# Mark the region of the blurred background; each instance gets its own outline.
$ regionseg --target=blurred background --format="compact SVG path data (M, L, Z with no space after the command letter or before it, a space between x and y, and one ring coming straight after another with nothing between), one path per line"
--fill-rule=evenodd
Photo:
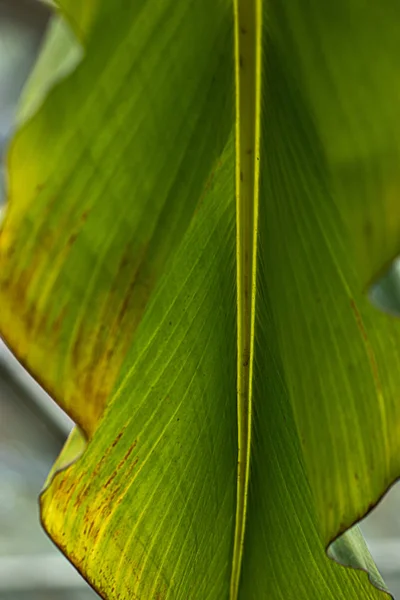
M43 533L39 522L38 496L48 473L73 425L70 420L24 370L0 340L0 600L93 600L98 597ZM1 165L13 127L18 98L35 60L50 16L48 8L37 0L0 0L0 210L4 203L4 170ZM370 549L387 584L396 598L400 598L400 485L395 485L377 508L362 522L362 528ZM372 300L380 307L400 315L400 265L394 265L386 278L371 293Z

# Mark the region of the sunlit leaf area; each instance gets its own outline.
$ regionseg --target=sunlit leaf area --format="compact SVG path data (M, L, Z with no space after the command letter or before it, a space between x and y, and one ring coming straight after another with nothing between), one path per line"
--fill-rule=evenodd
M0 0L0 335L0 478L0 600L233 600L387 600L400 597L400 449L399 437L400 277L399 241L400 217L397 98L400 75L400 13L392 0L373 10L357 0L338 0L337 13L323 1L198 0L86 0Z

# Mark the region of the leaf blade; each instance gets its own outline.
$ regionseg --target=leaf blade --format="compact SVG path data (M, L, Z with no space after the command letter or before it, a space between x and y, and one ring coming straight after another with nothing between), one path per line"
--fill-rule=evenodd
M98 386L97 376L107 377L102 399L96 398L96 390L87 385L87 397L94 398L94 408L85 405L86 397L79 388L76 400L67 394L65 406L71 411L76 407L91 438L87 450L81 459L67 471L58 474L41 499L46 525L60 545L67 551L76 565L107 598L117 592L130 599L134 593L146 597L156 594L168 597L222 598L228 596L234 528L234 497L236 477L235 398L233 366L235 362L234 247L233 220L233 140L226 141L233 122L230 91L231 87L231 52L227 48L231 41L230 5L221 1L216 5L210 2L209 11L197 9L202 19L188 18L189 28L177 29L177 44L184 39L197 40L199 51L205 46L199 32L199 23L210 23L223 56L219 86L219 99L207 129L187 138L186 150L194 144L197 153L199 146L196 142L211 135L216 129L220 138L211 158L207 153L211 144L200 145L203 164L201 175L191 182L194 194L184 218L176 220L177 238L168 242L169 218L174 219L184 197L174 188L172 197L165 198L166 211L159 207L158 219L152 221L154 246L147 256L149 266L157 266L157 275L149 293L138 297L139 302L117 338L113 309L120 311L126 299L127 281L118 281L116 285L118 300L106 310L99 308L95 314L76 312L71 315L69 322L76 334L79 319L106 323L107 333L102 336L98 345L93 345L87 332L83 332L79 361L90 372L95 365L94 383ZM341 336L350 331L357 335L355 362L367 376L365 382L357 377L357 388L368 395L373 387L374 377L369 349L378 346L380 376L384 370L383 359L389 351L383 347L385 335L390 333L389 324L369 311L361 294L360 283L396 244L395 237L396 225L388 229L385 219L379 218L376 239L383 239L385 230L391 233L383 251L375 241L372 251L368 250L368 260L363 254L365 243L360 235L362 218L377 211L371 197L366 211L357 204L353 214L343 202L358 181L357 176L345 190L341 161L348 151L343 130L335 137L336 132L324 118L323 103L314 84L321 75L320 64L314 69L307 34L306 11L301 1L287 7L274 2L263 22L264 30L263 46L264 58L263 109L268 125L263 132L263 151L266 168L261 181L261 206L257 275L258 294L257 309L251 308L252 315L247 320L246 330L252 330L251 318L257 318L254 389L255 395L253 457L250 485L249 510L240 511L243 529L247 511L249 515L246 533L242 580L239 597L257 599L266 594L272 598L290 597L295 588L297 598L309 599L311 593L317 597L358 598L361 592L366 598L378 598L383 596L368 584L363 574L343 569L327 560L323 548L341 528L342 519L346 527L364 511L367 498L376 498L376 493L388 479L387 473L368 480L369 485L368 496L363 497L357 487L349 483L358 459L362 454L362 428L358 426L358 454L347 463L341 459L349 454L351 449L346 429L346 415L351 414L350 425L359 413L355 394L338 348L338 329ZM64 269L62 253L63 242L54 242L45 251L56 248L54 264L50 264L48 278L40 291L40 277L46 270L33 260L28 251L33 245L46 242L45 229L40 229L36 238L24 236L39 217L44 220L46 208L54 219L52 225L66 237L76 233L71 225L77 223L78 211L64 222L66 231L59 225L64 223L49 199L35 208L35 203L42 190L25 190L40 179L33 160L19 160L21 165L27 166L26 177L12 183L14 196L18 197L20 215L11 212L2 235L2 251L7 253L14 244L23 251L33 279L24 282L24 303L37 295L38 314L46 316L46 309L53 305L47 300L53 292L60 273L71 277L72 269ZM68 199L87 184L92 194L93 207L100 207L94 224L81 235L81 245L75 256L82 256L86 244L89 256L99 251L99 262L109 267L102 282L108 291L112 288L115 259L111 246L105 247L103 242L109 240L104 223L111 222L117 233L125 231L123 219L113 223L111 210L106 209L97 180L86 175L82 180L76 179L64 193ZM40 333L38 323L30 332L29 321L24 320L19 331L9 331L19 355L30 346L26 361L35 372L43 371L43 365L51 355L57 366L49 366L50 373L45 372L45 384L60 398L64 393L63 378L71 379L71 373L62 366L63 355L72 356L73 342L67 335L69 342L54 356L55 348L47 346L46 335L35 339ZM100 11L88 29L88 56L99 45L99 55L93 58L88 72L84 64L64 85L69 94L81 87L86 91L89 85L82 73L102 73L103 66L98 62L104 60L105 70L109 69L109 40L104 50L100 34L108 29L104 21L108 9L103 2L104 12ZM42 153L43 135L51 132L55 126L67 129L75 121L73 115L54 114L49 104L62 95L54 89L38 118L27 125L20 136L32 135L34 147ZM156 127L152 138L151 122L153 106L145 114L149 125L141 133L147 156L166 148L159 134L163 127ZM2 299L8 306L1 326L7 332L21 289L17 285L17 277L7 283ZM337 390L351 390L351 408L337 416L325 400L331 398L327 385L336 375L338 379L333 396L340 404L341 398ZM355 553L357 535L348 534L347 539L334 548L344 556L354 555L354 564L373 570L368 563L368 555L363 548L359 557ZM154 24L151 9L146 13L146 3L136 3L130 16L144 27L137 27L145 38ZM101 164L101 149L108 145L94 125L105 121L106 113L103 106L95 120L86 125L93 141L97 160ZM186 311L185 294L192 295L195 288L208 300L200 303L197 310L202 316L200 325L198 313L190 306L187 323L182 323L182 315ZM170 100L177 97L180 89L186 89L186 78L188 71L192 77L196 69L189 68L197 59L194 55L184 56L181 77L181 86L171 91ZM78 275L82 286L74 292L76 306L88 297L85 285L92 275L90 268L96 261ZM124 38L131 24L122 11L117 21L111 24L111 37ZM180 308L174 313L180 326L170 332L165 322L165 311L172 310L174 291L179 298ZM198 434L198 447L187 430L180 430L173 420L184 402L186 423ZM320 443L325 437L345 440L345 451L335 444L337 456L333 462L326 448ZM130 55L111 55L111 63L125 74L129 71ZM127 265L134 271L141 262L141 249L135 246L128 253ZM220 230L211 243L205 232L218 214ZM107 351L115 345L119 348L119 361L109 367L106 359ZM145 239L143 223L136 213L130 225L136 224L135 239ZM397 379L384 372L384 383L394 400ZM331 169L339 164L329 198L331 203L320 202L331 183ZM165 407L160 402L168 385L174 389L173 402ZM113 548L104 571L100 566L101 550L105 551L106 543ZM180 271L188 273L197 280L197 285L186 288L182 283ZM214 468L213 483L218 492L210 499L205 482ZM168 114L177 129L181 118L171 100ZM202 381L200 365L206 368L214 405ZM182 171L178 167L160 182L160 189L167 183L168 177L181 181ZM379 402L374 408L368 424L388 420L379 415ZM150 375L155 364L157 372L163 372L164 390ZM205 69L208 80L215 71L215 55L208 47L211 69ZM176 482L186 482L187 502L182 502ZM205 423L214 409L210 425L211 437L206 433L198 413L199 409ZM137 125L136 119L126 120L127 114L123 106L119 124ZM291 314L293 295L302 309L295 319ZM120 203L128 184L117 181L116 186ZM339 293L343 318L330 296L331 292ZM22 231L16 232L22 214L29 207L29 213ZM169 153L178 163L181 150L167 144ZM236 596L239 568L235 567L231 595ZM43 166L39 173L51 178L51 160ZM324 24L324 8L315 2L314 11ZM317 421L313 414L322 398L326 415L321 412ZM385 409L397 419L396 409L387 398ZM165 44L165 55L169 61L178 54ZM73 536L65 542L65 514ZM55 143L52 149L59 161L63 146ZM189 349L183 350L183 340L191 326L192 337L188 336ZM332 490L339 509L330 509L330 494ZM304 350L298 340L306 341L308 363L304 364ZM370 456L362 464L363 476L368 474ZM176 447L181 435L185 444L181 456ZM356 232L355 242L349 238L346 223ZM321 292L328 303L320 307L316 299ZM388 455L381 447L378 461L384 463ZM139 475L134 474L139 459L145 460ZM332 415L338 427L330 427L326 414ZM292 276L291 293L286 288L288 271ZM193 154L189 156L187 165L198 166ZM217 256L220 252L230 266L226 274L224 262ZM317 324L317 337L311 332L310 321ZM68 170L61 160L61 176L66 177ZM7 256L10 277L15 263ZM219 306L224 300L228 308L225 315ZM199 344L206 353L194 356ZM189 84L196 107L199 99ZM139 36L134 47L135 53L141 47ZM392 333L388 338L393 346L397 338ZM332 344L333 352L325 347L326 339ZM151 193L147 195L143 185L143 195L150 203ZM136 185L131 174L126 173L127 180ZM397 350L391 359L393 367L397 359ZM177 481L168 481L166 470ZM205 105L209 107L209 98L202 95ZM18 161L10 165L16 174ZM8 295L12 287L14 295L11 303ZM89 355L83 342L89 339ZM385 198L384 206L389 208L392 203ZM132 527L132 531L120 531L121 527ZM104 80L95 81L100 90ZM224 165L219 163L224 148ZM103 352L102 360L98 360L97 351ZM321 290L316 284L317 274L321 283ZM350 539L353 545L350 553L347 543ZM296 213L298 206L303 207L300 216ZM225 92L227 112L223 112ZM68 277L65 288L72 289ZM224 115L223 124L219 122L220 113ZM147 7L154 7L157 3L148 2ZM168 260L164 253L166 244L169 256ZM219 320L213 311L217 305ZM126 346L118 346L122 337ZM162 115L165 107L161 106L158 115ZM247 238L246 247L254 246ZM218 10L219 20L212 20ZM209 63L202 55L203 66ZM252 206L255 191L250 193ZM138 309L141 298L145 306ZM250 453L247 449L246 470ZM220 464L214 457L221 454ZM105 491L103 497L99 497L99 490ZM332 138L334 142L331 149L328 143ZM278 456L274 444L281 449ZM189 10L194 10L195 3L191 3ZM164 293L170 304L161 298ZM239 309L239 318L246 312ZM191 188L185 179L185 189ZM198 247L198 257L192 249ZM24 305L18 307L24 315ZM332 356L336 367L332 371ZM242 492L247 493L246 481ZM220 26L225 34L219 36ZM192 275L190 265L197 271ZM206 336L204 322L209 328ZM194 470L188 478L188 469ZM347 257L355 255L353 262ZM367 342L363 331L368 332ZM242 532L236 539L243 539ZM181 43L185 51L188 45ZM270 419L272 413L277 421ZM316 364L320 370L316 375Z
M85 58L70 77L52 90L41 110L21 131L14 142L9 160L11 173L24 172L24 177L13 176L10 181L10 203L2 241L4 261L2 302L4 306L3 334L19 357L38 373L48 354L54 358L41 381L90 436L118 373L126 349L120 333L127 326L132 333L140 319L152 290L189 223L219 159L231 126L229 99L223 90L230 85L229 55L224 53L231 26L229 19L221 20L228 3L221 1L214 12L215 22L208 28L208 19L201 13L183 33L183 41L192 36L192 50L186 53L186 68L178 64L179 46L175 45L168 65L162 63L160 53L180 25L181 18L188 20L188 12L183 6L159 36L159 47L150 43L169 9L148 4L145 13L137 2L131 10L130 20L123 11L115 11L114 31L109 30L109 21L101 21L92 32ZM201 43L203 28L213 33L214 44L206 54L196 53L196 44ZM169 130L161 147L156 133L155 120L160 124L169 120ZM142 52L155 74L152 86L137 58ZM195 64L199 75L190 79L184 97L176 93L189 72L195 72ZM24 248L25 265L21 257L7 260L7 253L17 246ZM85 405L78 400L85 391L93 400ZM17 322L7 327L18 305L20 309ZM215 112L212 118L206 107L211 95ZM184 123L190 106L197 118ZM99 328L103 320L112 321L107 332ZM109 106L113 101L120 107L111 116ZM39 152L41 161L29 161L29 156ZM161 95L156 73L163 83L165 95ZM115 216L114 198L122 210ZM136 111L149 117L136 121ZM129 206L125 201L126 193L134 199ZM29 204L32 208L32 217L25 214ZM111 272L115 284L107 287ZM182 103L181 112L177 111L177 102ZM58 161L59 169L54 171L53 165ZM143 148L140 135L147 141ZM130 52L132 42L136 55Z
M42 497L42 511L46 525L52 536L83 571L97 590L107 598L117 593L123 597L202 598L226 598L229 585L233 539L237 448L235 410L235 289L232 285L234 262L233 145L231 141L213 192L206 198L175 259L172 267L161 284L140 326L136 342L128 354L115 394L99 427L81 459L71 468L59 474ZM196 263L208 265L207 270L193 268ZM63 535L67 529L77 532L65 539ZM197 251L200 242L205 251L200 256ZM226 300L215 310L217 298ZM210 213L215 227L209 231ZM107 550L108 561L99 560ZM220 195L221 186L231 192ZM205 285L205 281L213 281L215 285ZM212 480L213 492L208 491Z

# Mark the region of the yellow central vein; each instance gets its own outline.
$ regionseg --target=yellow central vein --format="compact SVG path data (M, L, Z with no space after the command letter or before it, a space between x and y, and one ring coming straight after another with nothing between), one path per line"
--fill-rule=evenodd
M234 0L235 26L236 129L236 208L237 230L237 320L238 336L237 361L238 457L237 494L234 548L230 592L230 600L236 600L238 596L245 532L250 465L252 406L252 390L256 289L256 265L260 155L261 56L261 27L262 0Z

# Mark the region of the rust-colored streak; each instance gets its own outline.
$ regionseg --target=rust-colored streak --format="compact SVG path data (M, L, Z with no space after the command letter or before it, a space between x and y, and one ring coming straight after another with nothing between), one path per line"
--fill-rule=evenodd
M59 343L62 332L63 324L68 312L68 305L63 305L58 314L51 325L51 333L49 337L53 344L53 347L56 349Z
M87 209L82 213L81 218L81 222L84 223L85 223L87 219L89 214L90 214L90 209Z
M83 489L79 490L77 482L73 481L67 492L65 484L70 483L68 476L58 481L58 492L64 499L74 491L76 496L74 504L75 509L82 510L83 505L86 505L85 513L83 519L85 526L84 532L86 537L90 537L92 541L96 539L99 532L99 525L102 519L108 516L121 501L121 485L115 485L112 493L104 497L103 500L100 513L99 512L99 505L93 504L90 500L95 478L102 477L100 473L101 468L106 464L109 455L119 442L123 434L123 429L117 436L98 463L90 476L90 482L83 486ZM103 485L103 490L106 490L112 483L134 450L137 444L137 440L135 440L125 453L113 472ZM139 459L135 458L124 473L128 478L137 464ZM101 514L101 519L95 515Z
M127 470L125 474L127 479L129 480L130 477L137 464L139 460L138 456L134 461L133 460L130 466Z
M118 473L127 461L129 457L135 448L137 444L137 440L135 440L116 467L114 471L104 484L105 489L109 487L109 486L113 481L117 475ZM137 465L138 459L137 457L133 463L131 468L132 468Z
M112 474L105 483L104 485L104 489L107 489L114 480L121 468L124 463L125 462L121 461L114 472ZM130 466L124 473L125 478L128 480L137 464L139 459L135 458L132 462ZM120 493L120 489L119 488L115 490L112 496L112 498L113 498Z
M75 233L71 234L67 241L66 246L67 248L71 248L72 246L75 242L78 236L78 232L73 232Z
M114 448L120 440L126 428L126 426L124 426L122 430L119 433L112 443L111 446L111 448Z
M108 479L105 483L104 485L104 489L107 489L112 482L116 476L117 475L117 471L114 471L113 473Z
M125 430L125 426L119 433L112 443L108 448L94 469L89 479L89 484L83 487L82 491L79 493L75 502L75 506L82 503L82 501L88 496L90 486L90 482L94 481L97 477L104 464L106 463L111 452L116 446L120 440Z
M355 317L356 323L360 333L363 339L365 347L370 364L373 377L377 391L380 395L382 392L382 388L380 380L378 367L373 349L371 344L360 313L355 302L353 298L351 298L350 303L353 313Z
M71 342L70 365L71 370L70 377L73 383L73 391L68 398L67 412L72 411L75 405L83 408L80 404L80 397L85 396L91 399L81 417L86 434L91 437L113 387L125 355L141 319L155 282L147 271L149 243L147 242L138 248L132 239L126 246L110 284L109 290L105 296L99 296L92 302L90 314L87 319L83 319Z
M85 501L89 493L89 490L90 486L87 486L83 488L83 490L78 494L77 494L76 498L73 504L74 509L79 509L79 508ZM60 485L59 488L60 490Z
M131 321L136 322L136 326L141 318L152 288L152 284L143 285L147 278L145 274L148 264L149 242L146 242L142 247L137 258L137 264L128 282L121 305L117 310L117 316L115 326L119 327L129 314ZM122 274L122 281L120 281L121 277L121 270L125 269L126 265L131 263L131 253L128 248L124 254L121 261L116 280L115 279L113 287L119 290L125 288L120 286L127 275ZM136 318L132 319L136 313Z
M356 319L357 325L362 336L365 342L369 341L368 340L367 332L366 332L362 319L355 302L351 297L350 302L351 306Z
M130 455L136 447L137 443L137 440L135 440L130 447L120 462L117 467L117 470L119 470L124 464L126 462Z

